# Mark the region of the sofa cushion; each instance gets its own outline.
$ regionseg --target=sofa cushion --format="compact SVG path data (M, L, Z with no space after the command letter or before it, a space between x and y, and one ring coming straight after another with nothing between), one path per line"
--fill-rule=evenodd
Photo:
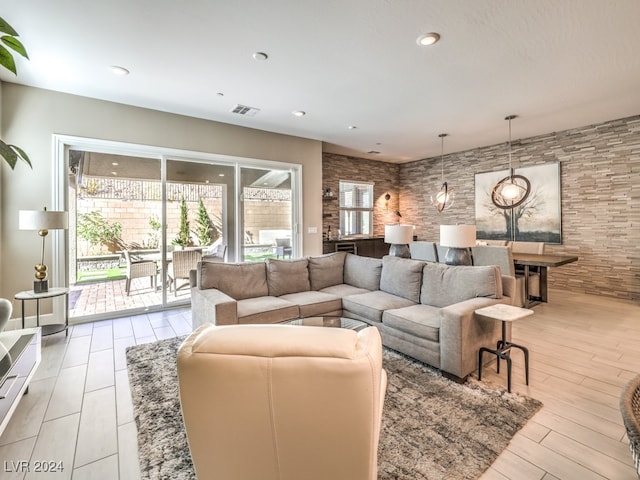
M344 297L342 300L343 309L356 314L359 316L372 321L378 322L382 322L382 313L386 310L405 307L416 304L413 301L385 292L379 290L377 291Z
M367 289L361 288L346 284L342 284L324 288L320 291L331 294L342 298L346 296L360 294L370 292Z
M386 310L383 314L382 319L383 323L388 327L407 333L416 337L422 338L439 343L440 317L440 308L427 305L418 304L402 308Z
M348 253L345 258L344 269L344 283L371 291L378 290L380 285L380 279L382 267L382 260L373 258L360 256Z
M308 260L305 258L291 261L272 259L268 259L266 263L267 273L267 280L269 295L274 296L278 296L310 290Z
M476 297L501 298L502 294L500 270L497 266L452 266L440 264L426 264L423 270L423 282L420 297L420 303L437 307L444 307Z
M298 306L280 298L270 296L254 297L237 301L238 323L242 324L257 323L278 323L293 319L298 318L299 310Z
M299 316L302 318L313 316L318 316L328 314L336 314L342 310L342 302L340 297L327 293L315 291L306 291L280 296L279 298L299 306Z
M237 300L256 297L260 297L268 295L266 268L264 262L252 263L240 263L236 264L228 263L201 262L197 265L200 271L200 280L199 289L206 289L215 288Z
M403 297L413 302L418 303L420 298L420 291L422 280L422 269L426 262L387 255L382 260L382 270L380 282L380 290L399 296Z
M311 288L311 290L320 290L324 288L344 283L343 274L346 252L336 252L330 254L319 256L312 256L308 257L308 265Z

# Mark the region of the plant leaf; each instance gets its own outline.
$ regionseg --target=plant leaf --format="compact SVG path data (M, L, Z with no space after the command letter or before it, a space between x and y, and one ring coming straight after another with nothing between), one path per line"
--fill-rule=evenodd
M10 52L0 44L0 65L4 67L16 75L17 75L16 67L14 59Z
M14 169L18 159L17 153L8 145L1 140L0 141L0 156L5 160L12 170Z
M6 45L13 50L21 55L25 58L29 59L26 49L22 43L16 38L11 36L3 36L0 40Z
M12 36L18 36L18 34L4 19L0 17L0 32L2 32Z
M31 168L33 168L32 164L26 152L19 147L15 145L8 145L17 155L19 159L25 162Z

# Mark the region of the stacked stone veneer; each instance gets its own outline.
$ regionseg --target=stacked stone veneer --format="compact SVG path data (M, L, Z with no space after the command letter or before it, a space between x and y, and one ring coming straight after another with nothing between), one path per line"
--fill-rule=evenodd
M384 235L384 225L388 223L397 223L398 218L395 212L399 210L399 165L328 153L323 153L323 191L329 188L334 192L334 197L330 199L322 199L323 204L323 232L327 231L330 225L332 233L337 234L339 227L339 184L340 180L360 182L374 182L374 228L373 235L378 236ZM384 197L388 192L391 197L388 202ZM322 192L318 192L318 199L322 198Z
M561 162L562 245L546 245L545 252L578 255L578 262L550 270L549 279L550 289L597 294L640 301L640 115L629 118L513 141L513 167ZM508 168L508 151L506 143L445 155L444 160L444 175L450 186L456 190L456 200L451 209L438 213L429 203L430 196L439 188L441 181L440 157L412 162L399 165L398 180L400 199L399 206L405 220L416 225L416 233L420 239L438 241L440 224L475 223L474 174ZM344 157L336 166L335 159L328 160L324 160L338 170L329 178L351 179L349 175L396 184L392 176L393 170L371 169L371 161ZM387 219L376 220L376 225L383 225ZM376 176L381 170L385 172L383 177Z

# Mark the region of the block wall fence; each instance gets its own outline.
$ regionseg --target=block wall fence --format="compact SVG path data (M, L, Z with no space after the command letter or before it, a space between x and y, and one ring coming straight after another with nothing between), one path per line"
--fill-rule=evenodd
M561 182L562 245L546 245L545 252L578 255L579 262L549 270L549 288L603 295L640 302L640 115L622 119L513 141L513 167L528 166L560 161ZM439 214L429 203L429 198L439 187L441 182L440 157L420 160L398 165L330 154L323 155L323 184L334 183L336 179L372 180L384 186L398 192L398 207L403 216L403 223L414 223L419 240L438 241L440 224L475 223L474 174L508 168L507 142L501 144L444 155L444 178L456 192L455 204L448 210ZM376 208L376 232L383 231L384 224L396 220ZM326 228L333 217L324 219ZM335 214L325 206L325 213ZM381 165L373 169L372 163Z

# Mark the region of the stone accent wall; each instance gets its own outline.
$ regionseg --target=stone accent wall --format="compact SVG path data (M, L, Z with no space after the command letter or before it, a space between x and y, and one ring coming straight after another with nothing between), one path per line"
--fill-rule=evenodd
M323 153L323 191L330 187L334 194L333 199L322 199L322 192L318 192L318 199L323 202L323 232L326 232L330 225L333 233L337 234L339 227L339 181L374 182L374 236L384 236L384 225L390 223L397 223L398 219L395 213L400 208L399 195L399 165L330 153ZM388 202L384 199L387 192L392 196ZM404 224L404 212L401 211L403 216Z
M513 167L526 166L559 161L561 166L562 245L546 245L545 252L578 255L579 262L550 270L549 287L558 289L617 297L623 299L640 300L640 115L629 118L513 141ZM421 160L400 165L399 175L400 195L400 208L408 223L415 223L418 239L438 241L440 224L475 223L474 202L474 174L508 168L508 151L506 143L445 155L444 160L444 178L456 192L456 199L452 208L439 214L429 203L429 196L437 191L441 183L440 157ZM342 171L351 171L347 166L341 165ZM368 178L378 178L372 170Z

